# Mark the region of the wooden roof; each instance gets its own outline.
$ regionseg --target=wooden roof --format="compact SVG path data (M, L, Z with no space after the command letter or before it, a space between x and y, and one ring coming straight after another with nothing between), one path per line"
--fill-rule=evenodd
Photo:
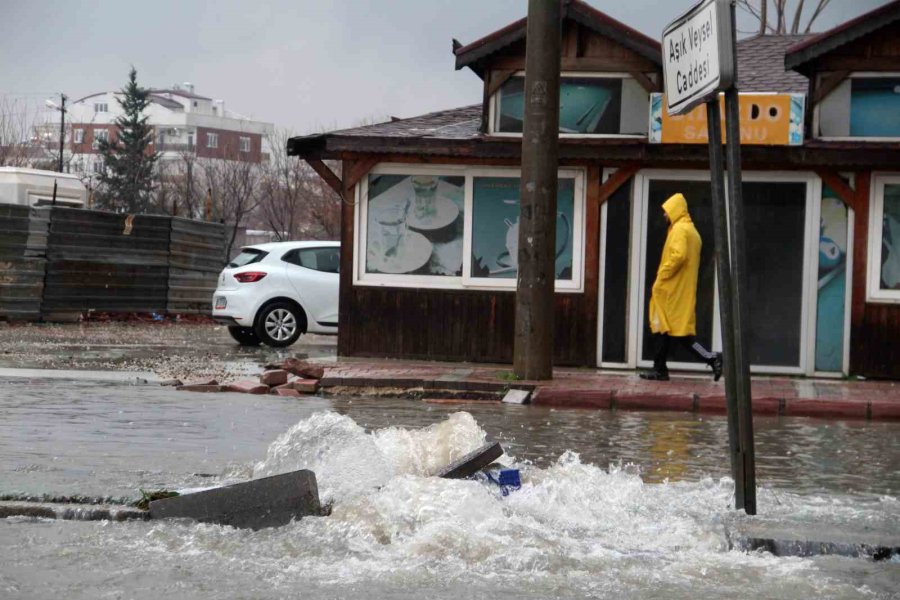
M563 20L569 19L601 35L610 39L661 67L662 63L660 42L628 26L591 6L582 0L562 0L561 15ZM454 43L457 70L468 66L478 73L482 72L481 64L494 53L518 41L525 39L527 27L527 16L477 40L465 45Z
M784 59L785 68L795 70L806 75L810 74L812 63L822 56L844 45L876 31L892 23L900 20L900 0L893 0L883 6L845 22L827 31L802 41L789 48Z

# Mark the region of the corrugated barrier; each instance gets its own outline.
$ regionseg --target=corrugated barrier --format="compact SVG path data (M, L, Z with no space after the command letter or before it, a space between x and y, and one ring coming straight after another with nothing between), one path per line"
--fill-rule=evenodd
M211 310L211 296L217 285L217 277L226 263L225 250L226 244L224 227L220 224L184 219L175 217L171 219L171 231L169 247L169 269L167 307L168 312L172 314L209 314Z
M225 263L225 235L223 225L155 215L132 215L59 207L37 209L0 203L0 318L11 320L68 320L89 312L118 313L139 312L144 313L195 314L209 313L218 273Z
M0 317L10 321L23 320L37 320L40 316L42 295L45 273L44 253L46 246L48 219L48 211L15 205L0 204Z

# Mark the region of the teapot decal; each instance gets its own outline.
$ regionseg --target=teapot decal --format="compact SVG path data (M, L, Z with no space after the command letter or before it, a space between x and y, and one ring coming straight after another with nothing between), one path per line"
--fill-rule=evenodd
M501 252L495 262L502 268L491 272L494 274L511 270L518 268L518 256L519 222L518 217L514 222L507 218L503 220L507 227L505 243L506 251ZM562 212L557 212L558 223L561 221L564 227L564 232L563 236L557 235L557 246L555 257L557 259L562 255L566 248L571 234L571 225L566 214Z

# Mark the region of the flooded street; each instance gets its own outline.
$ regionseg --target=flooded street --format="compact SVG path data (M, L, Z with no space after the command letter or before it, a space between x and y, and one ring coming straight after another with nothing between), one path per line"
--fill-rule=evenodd
M316 471L323 500L334 502L332 517L306 519L282 528L255 532L182 522L71 522L10 518L1 521L0 596L11 598L155 598L161 596L200 598L413 598L748 597L894 598L900 582L900 563L832 557L801 559L728 551L724 530L734 518L724 418L683 414L564 410L493 403L435 404L403 399L327 398L294 399L234 394L193 394L152 385L10 378L0 381L0 494L109 496L136 499L140 489L204 487L304 467ZM756 418L760 522L839 523L857 530L900 534L900 428L899 424ZM523 488L507 497L482 483L425 478L445 461L475 446L487 437L499 439L508 453L504 460L523 469Z

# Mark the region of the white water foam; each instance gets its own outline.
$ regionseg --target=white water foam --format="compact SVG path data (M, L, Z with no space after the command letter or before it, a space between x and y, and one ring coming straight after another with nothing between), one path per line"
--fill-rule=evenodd
M309 469L315 472L322 502L330 502L366 492L388 483L392 478L407 474L422 476L432 475L442 467L457 459L485 442L486 434L468 412L453 413L443 422L418 430L393 427L382 429L369 434L349 417L331 412L321 412L299 422L273 442L268 450L266 459L254 466L253 478L273 475L300 469Z

